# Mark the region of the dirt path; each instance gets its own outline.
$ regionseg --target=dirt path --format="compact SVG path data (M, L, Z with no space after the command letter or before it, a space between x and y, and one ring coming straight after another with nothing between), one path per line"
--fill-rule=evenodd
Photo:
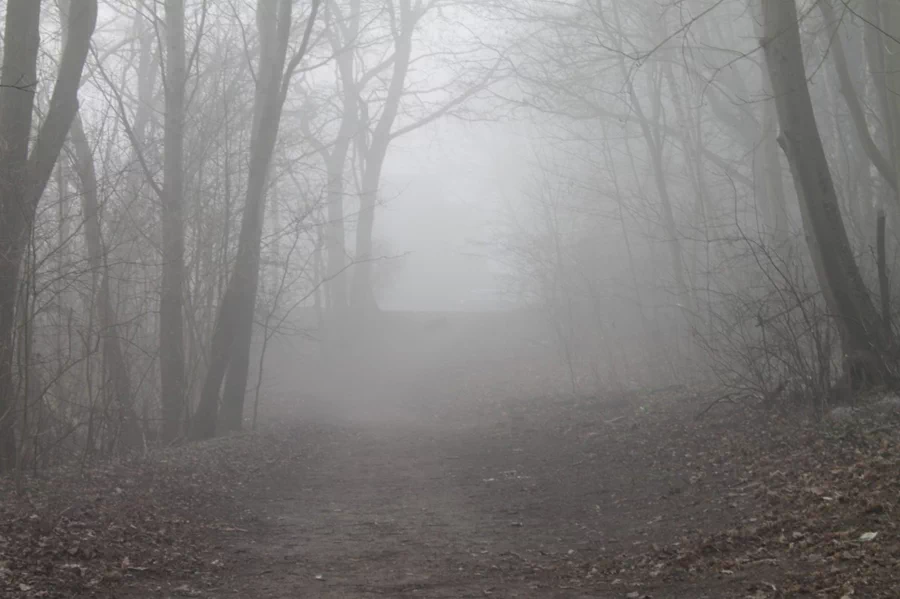
M413 414L407 406L380 406L375 410L341 408L340 413L355 413L352 420L332 409L307 409L315 417L285 433L296 444L295 457L281 464L243 500L262 517L257 531L236 531L220 538L220 559L231 566L215 587L198 594L202 596L261 598L297 597L348 598L393 597L463 598L474 597L625 597L629 589L610 584L608 591L575 589L554 574L561 562L575 568L602 553L625 551L664 541L698 519L711 520L709 509L697 511L698 499L679 490L678 472L671 479L636 475L646 455L615 455L608 436L597 435L596 424L582 427L568 420L548 421L532 407L475 410L472 406ZM599 420L626 419L633 407L610 405L597 412ZM671 588L661 597L717 597L722 595L690 594ZM673 513L660 513L659 501Z
M579 398L564 397L568 379L555 376L540 346L474 320L466 329L446 328L429 332L428 339L398 338L369 347L357 367L334 370L320 394L309 387L317 372L297 372L287 352L277 370L282 376L283 405L268 397L266 414L283 414L270 434L246 437L258 449L249 463L255 472L226 475L244 483L228 498L250 518L200 540L207 550L200 572L174 580L139 580L133 597L269 598L423 598L768 599L845 596L895 597L896 576L890 566L891 544L857 542L861 533L896 529L890 518L896 494L888 484L859 496L858 446L826 445L819 433L796 418L781 420L741 405L722 404L699 421L696 417L710 402L685 389ZM880 438L863 446L871 463L865 481L881 480L896 465Z
M708 402L680 391L666 396L519 399L448 393L440 402L395 401L294 403L279 423L264 431L160 452L138 460L55 481L38 503L9 502L0 521L0 595L28 599L66 597L117 599L196 597L209 599L421 597L439 599L480 597L636 599L896 598L900 529L895 513L900 436L885 434L886 412L853 428L801 425L796 416L780 419L738 406L695 419Z
M165 450L87 471L66 471L38 483L24 499L0 484L0 595L25 599L52 598L119 599L197 597L202 599L367 598L763 599L868 597L894 599L900 586L898 509L900 432L900 403L894 401L868 419L840 424L806 422L799 413L783 416L726 401L698 420L711 401L684 388L576 398L559 391L567 385L547 371L547 360L522 350L526 343L499 344L499 336L478 324L481 337L444 331L440 342L384 344L352 377L339 370L330 400L313 399L309 383L316 373L291 370L287 354L282 398L266 396L265 413L272 422L261 432Z
M514 589L496 568L504 563L501 526L511 530L512 515L482 512L472 499L461 463L435 438L422 431L376 428L334 427L316 431L323 437L316 442L312 460L299 472L285 473L277 488L265 489L265 535L243 545L249 576L233 596L284 597L311 596L326 597L480 597L501 583L509 593Z
M458 400L442 402L297 405L278 425L266 431L163 452L125 469L112 469L69 506L50 536L28 509L0 542L26 540L0 571L18 597L269 599L307 597L362 599L377 597L450 599L480 597L635 599L782 599L797 597L896 597L896 517L896 445L879 435L866 441L796 426L796 419L772 420L742 409L694 419L706 402L685 396L639 397L626 398Z

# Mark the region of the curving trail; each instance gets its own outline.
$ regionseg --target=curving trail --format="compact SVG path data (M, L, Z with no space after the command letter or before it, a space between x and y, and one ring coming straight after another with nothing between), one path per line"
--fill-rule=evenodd
M484 407L461 403L425 414L400 401L391 406L382 401L378 410L367 411L360 406L308 405L312 420L285 428L286 442L296 444L295 458L279 466L245 500L262 517L258 530L228 534L219 541L227 562L236 566L210 596L258 598L304 597L343 598L605 597L626 597L624 586L592 584L590 590L574 587L558 571L596 567L596 556L646 548L653 543L664 543L687 528L712 526L716 516L727 522L731 516L708 511L702 497L687 490L682 472L653 473L654 458L603 434L596 422L626 423L634 410L625 403L582 406L541 402ZM661 595L658 588L653 597L724 597L721 587L675 589L669 583Z
M273 436L291 458L267 466L259 482L237 494L254 523L217 535L209 561L226 564L220 573L193 596L249 599L340 598L602 598L643 597L683 599L742 597L740 580L681 587L671 581L624 582L604 565L620 555L643 552L695 530L714 531L732 525L744 509L733 500L726 507L708 500L733 482L731 473L723 471L713 486L693 485L683 456L657 445L660 430L647 429L640 403L623 397L573 399L566 396L567 375L545 346L508 323L473 320L467 323L413 328L366 346L344 376L330 376L331 387L312 388L316 370L295 373L289 351L273 361L281 388L281 400L268 399L267 413L276 415ZM177 582L167 585L171 596L177 596Z

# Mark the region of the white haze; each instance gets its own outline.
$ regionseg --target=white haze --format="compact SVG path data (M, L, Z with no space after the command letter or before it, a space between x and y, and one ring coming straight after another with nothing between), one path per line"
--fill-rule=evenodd
M318 392L327 399L431 396L409 388L439 375L457 382L468 369L533 360L560 393L583 395L686 383L721 385L750 397L827 395L843 368L842 332L819 285L825 269L811 247L794 174L777 140L781 128L761 44L760 0L411 0L427 10L409 35L411 58L402 85L390 85L397 43L391 20L401 0L329 0L310 28L312 44L286 87L272 162L253 172L269 172L268 184L248 195L250 159L267 155L255 145L256 77L260 77L257 5L249 0L187 0L188 103L182 127L166 126L169 104L161 79L167 60L164 1L104 0L77 96L89 161L97 171L99 208L89 210L81 201L89 184L70 142L59 149L59 168L46 184L25 248L16 283L27 294L6 301L8 322L25 310L9 334L7 363L40 382L47 398L23 398L17 407L50 405L55 418L76 430L91 419L97 398L126 395L120 416L151 437L167 422L169 440L216 436L220 404L230 397L230 431L242 428L253 404ZM879 242L874 223L891 191L871 162L872 147L899 156L883 126L879 71L867 64L872 32L857 13L866 2L835 3L841 23L826 23L818 2L803 0L799 30L814 111L836 197L827 215L842 217L848 232L839 266L853 265L855 293L842 294L875 304L897 296L895 270L900 252L893 226ZM42 2L35 128L47 113L61 45L58 3ZM118 429L110 423L99 436L75 434L61 452L116 446ZM298 51L313 1L278 2L294 11L286 45ZM845 95L855 89L872 144L860 143ZM357 235L361 203L377 195L370 238ZM364 31L345 41L352 18L336 23L338 10L360 10ZM843 41L851 81L845 86L830 47ZM390 127L377 128L392 92L398 111ZM33 420L20 420L26 438L44 439ZM103 373L125 373L112 396ZM875 36L893 62L896 45ZM164 182L181 180L185 189L169 193ZM330 155L346 141L343 163ZM87 256L93 240L103 256ZM143 115L141 135L129 129ZM203 6L211 10L201 36Z
M397 263L386 288L380 290L380 299L385 309L435 311L497 307L510 300L509 272L498 253L496 238L511 202L522 189L522 180L534 165L527 140L520 125L501 123L466 123L447 119L401 139L392 149L385 166L382 199L384 205L376 225L376 236L386 241L390 256L394 256Z

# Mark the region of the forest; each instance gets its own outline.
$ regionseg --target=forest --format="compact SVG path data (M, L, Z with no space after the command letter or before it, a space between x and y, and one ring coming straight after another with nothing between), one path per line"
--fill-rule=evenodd
M295 471L328 460L347 494L314 476L321 490L283 513L306 513L303 504L358 497L360 519L390 501L349 481L369 480L362 462L401 489L440 479L422 506L444 505L469 484L517 480L529 463L554 473L570 462L598 461L590 478L621 482L605 513L618 510L641 457L649 472L680 472L691 483L726 476L697 497L744 497L783 502L792 518L751 533L730 525L751 518L733 504L717 517L698 546L722 556L738 545L758 545L752 554L719 558L717 578L792 550L794 574L808 554L825 557L800 578L763 571L731 586L684 586L687 574L666 578L655 564L682 562L687 526L650 533L654 550L605 570L593 544L585 575L509 548L503 583L490 568L445 588L418 582L350 592L336 587L314 596L465 596L479 575L486 595L547 597L604 578L603 597L891 597L900 581L887 562L898 531L896 504L900 367L897 321L900 191L900 6L880 0L4 0L0 89L0 521L0 586L19 596L151 596L139 569L176 567L158 555L131 566L142 550L117 536L116 580L92 572L95 554L29 552L93 517L56 504L75 494L138 493L166 523L203 505L231 532L255 527L230 520L246 486L264 485L267 498L303 486ZM481 260L499 264L493 309L388 310L379 305L405 263L380 221L390 215L399 184L391 177L412 138L458 153L477 132L493 140L491 161L476 166L500 181L465 199L490 234L476 241ZM280 572L269 591L218 585L215 567L202 585L180 570L166 592L188 596L282 596L306 588ZM540 505L554 505L566 488L602 513L601 487L570 473ZM505 495L474 492L449 511L457 537L480 501L495 508ZM650 504L634 519L695 521L684 495L676 508ZM434 457L471 464L471 481L427 460L415 435L433 435ZM558 522L532 505L536 528L558 531L590 517L579 512ZM803 511L833 502L835 510L812 531L799 530ZM584 425L595 452L551 435L556 425L564 438ZM413 200L427 213L442 184L425 185ZM344 561L348 539L336 547L317 541L318 555ZM839 518L841 501L867 515L852 526ZM647 475L653 497L682 484ZM109 497L104 517L118 518L130 505ZM515 447L503 475L481 472ZM413 552L402 559L410 573L429 570ZM38 561L82 582L36 573ZM304 520L284 537L302 538L316 519ZM179 540L208 538L182 522ZM470 232L447 222L445 234L467 239ZM337 578L319 568L304 585ZM659 585L650 591L628 577L637 573ZM793 538L763 552L761 538ZM691 472L697 460L715 462L715 471ZM530 536L529 544L553 543L549 532ZM124 577L141 592L117 594ZM824 565L835 555L854 567ZM442 557L458 548L428 547Z

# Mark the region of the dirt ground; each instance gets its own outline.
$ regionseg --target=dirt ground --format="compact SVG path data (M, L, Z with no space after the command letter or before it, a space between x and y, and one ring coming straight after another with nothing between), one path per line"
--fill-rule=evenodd
M281 463L238 500L255 515L255 523L221 535L214 541L213 559L229 565L206 587L193 587L190 580L160 586L159 592L212 597L321 598L420 597L447 598L490 597L623 597L635 589L655 597L722 597L722 582L698 586L648 583L642 587L598 579L586 589L556 572L561 561L577 568L601 555L616 555L671 541L688 530L725 528L744 512L739 504L728 510L710 509L682 470L662 467L658 461L671 459L619 444L617 437L597 426L627 428L635 423L635 406L622 401L594 405L508 405L488 410L462 404L425 416L395 412L381 404L377 415L358 409L355 417L332 413L327 406L308 406L313 419L287 424L277 432L290 444L293 458ZM716 485L732 484L725 471Z
M370 365L378 379L357 376L332 396L286 389L266 397L267 420L261 431L167 451L84 475L48 478L48 487L22 503L0 487L0 595L13 597L220 598L547 598L704 599L800 597L896 597L900 588L898 508L900 457L896 402L890 414L840 427L761 412L745 404L722 403L698 419L714 397L684 387L578 396L520 355L474 352L459 360L425 358L424 348L403 344L404 350Z

